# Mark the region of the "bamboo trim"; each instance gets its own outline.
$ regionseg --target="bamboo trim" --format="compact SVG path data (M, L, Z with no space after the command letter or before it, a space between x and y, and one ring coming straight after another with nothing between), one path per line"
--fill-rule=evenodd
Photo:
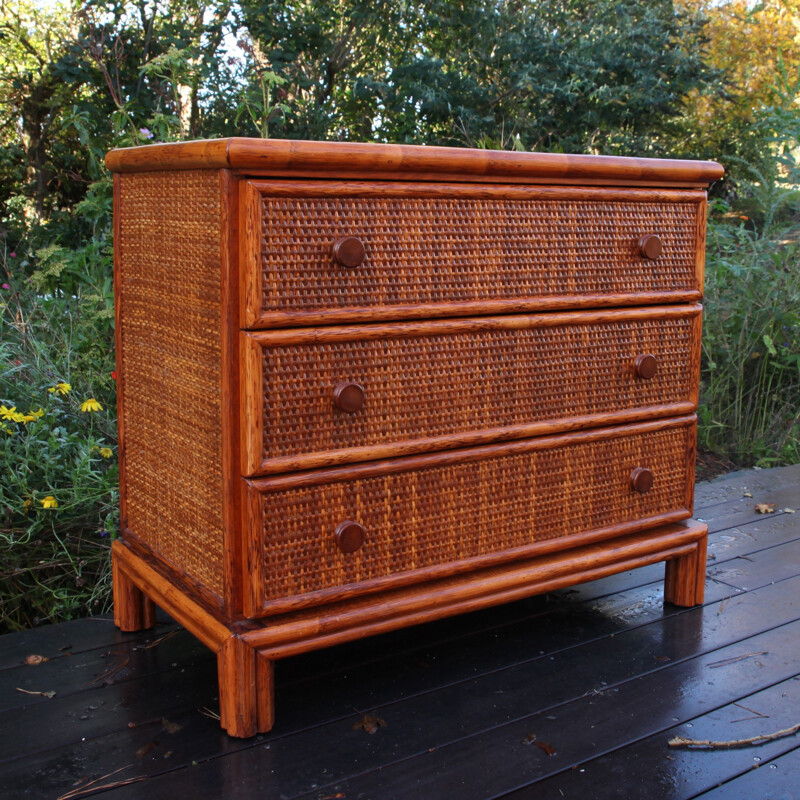
M215 615L222 617L226 613L225 599L200 581L197 576L182 570L179 566L165 560L161 554L157 552L130 529L123 527L120 531L120 539L128 548L132 554L146 563L151 564L158 573L164 576L166 580L180 588Z
M659 431L696 425L697 419L696 414L685 416L592 430L464 449L448 452L379 461L363 464L295 474L261 478L247 481L254 491L261 492L278 491L377 476L389 473L409 471L530 452L577 444L631 436L641 433Z
M239 186L238 212L240 261L241 287L239 302L241 324L248 328L257 325L261 316L262 294L262 270L258 267L261 257L261 233L263 206L260 196L250 182L238 182Z
M528 424L472 431L380 444L265 458L261 461L261 449L256 445L263 439L252 439L247 456L243 458L243 475L252 478L299 470L324 469L356 462L390 459L439 450L449 450L510 441L525 438L584 430L589 428L643 422L670 416L681 416L694 413L697 409L697 397L688 401L598 414L546 420ZM259 395L254 399L248 398L243 420L251 414L260 421L262 399ZM251 428L252 436L261 435L260 423L256 423L258 430Z
M366 596L389 590L393 590L500 566L507 563L547 556L554 553L570 551L605 541L635 534L642 531L680 522L689 518L691 514L687 507L589 532L538 541L528 545L476 557L460 562L420 568L404 573L365 580L355 584L349 584L276 599L263 600L260 588L266 576L262 568L263 558L254 557L253 563L256 567L251 578L250 605L245 613L250 617L270 617L335 602L340 602L355 595ZM258 495L254 492L251 496L251 529L264 530L263 505L257 502Z
M418 183L375 181L357 182L353 181L269 180L252 179L247 181L248 191L252 188L258 193L259 200L263 197L343 197L465 199L565 200L603 202L633 202L650 203L654 202L702 204L706 197L706 191L679 189L613 188L573 186L535 186L439 183Z
M523 153L421 146L248 139L238 138L163 144L113 150L106 157L106 165L112 172L201 168L230 168L238 170L285 171L296 174L308 169L318 174L335 174L339 172L372 176L377 172L408 176L435 174L439 176L491 178L501 180L545 179L556 182L560 179L617 181L674 184L705 184L723 177L723 168L715 162L581 155Z
M698 317L702 314L702 304L682 304L669 306L648 306L625 309L611 309L596 311L563 311L525 315L477 317L454 320L428 320L417 322L406 322L347 325L325 328L295 328L286 330L256 331L244 331L241 335L263 347L289 345L312 345L329 342L345 342L369 339L404 338L498 331L503 330L525 330L537 328L552 328L569 325L585 325L620 322L664 320Z
M703 295L699 290L671 291L541 296L508 299L387 305L383 307L356 305L340 308L322 309L307 311L260 311L245 315L245 327L261 329L272 329L287 326L331 325L363 320L365 324L387 320L399 319L412 320L483 315L533 313L579 309L613 309L626 307L651 306L658 303L696 303Z
M240 390L239 371L236 366L239 343L237 283L235 279L237 266L238 242L236 226L238 221L235 213L238 184L229 171L219 170L220 209L220 285L221 289L220 346L223 362L231 365L231 369L221 370L220 404L221 408L220 422L222 434L221 450L222 468L222 495L223 581L222 590L227 618L235 618L241 615L242 603L242 588L240 578L242 574L240 488L237 472L241 457L239 451L239 416L227 411L237 406Z
M117 560L119 567L133 583L161 608L175 618L177 622L198 638L205 645L217 653L225 640L231 636L229 628L219 621L141 558L136 555L120 540L115 540L112 544L112 554Z
M553 590L640 566L690 555L696 548L696 543L707 534L707 525L695 522L687 525L669 525L663 529L629 537L611 547L603 543L489 570L479 575L473 573L383 595L378 602L362 599L271 620L269 626L240 633L241 637L267 658L280 658L330 644L408 625L410 617L417 623Z

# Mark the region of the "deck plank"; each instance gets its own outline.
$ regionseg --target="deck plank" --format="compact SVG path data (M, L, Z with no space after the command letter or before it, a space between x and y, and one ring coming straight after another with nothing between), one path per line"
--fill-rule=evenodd
M473 679L477 675L496 672L527 659L539 659L585 644L588 639L610 638L647 620L664 619L659 587L647 589L658 598L646 614L604 616L587 603L558 605L538 617L480 631L456 641L439 641L407 654L395 648L390 633L385 644L373 643L378 650L387 647L386 664L356 663L323 679L325 652L312 654L319 670L294 684L282 680L294 660L277 663L278 711L282 720L271 737L275 738L324 724L337 725L343 719L353 725L355 707L365 710L413 694L423 696L444 686ZM5 756L26 755L24 775L32 768L48 775L56 763L83 763L89 750L99 753L92 767L101 775L125 765L116 756L130 759L143 745L138 734L126 749L121 743L132 738L125 725L135 723L137 731L148 725L146 736L162 741L160 711L173 722L182 715L199 721L198 706L215 707L215 678L210 656L199 675L198 663L179 661L173 670L121 681L126 695L140 697L139 705L117 709L124 723L122 732L108 728L105 709L97 709L98 697L110 697L100 689L62 700L57 714L52 707L23 709L0 717L10 729L26 720L34 729L46 724L48 719L67 720L66 724L51 726L46 735L36 737L44 752L41 758L34 758L28 739L10 744ZM152 753L149 763L168 750L175 756L170 764L180 764L179 752L187 753L188 762L212 755L221 735L215 723L210 730L210 745L199 745L190 726ZM714 586L719 598L730 595L730 588ZM675 616L689 612L672 608L666 613ZM71 723L88 714L77 729ZM64 771L63 780L80 778ZM192 743L184 749L180 743L185 737ZM160 700L168 695L173 702L169 706ZM176 681L183 691L175 695ZM116 761L104 758L110 752Z
M768 763L764 760L758 764L754 764L748 772L710 791L698 796L698 800L752 800L800 800L800 746L777 758L770 758Z
M665 737L690 722L696 729L725 731L738 698L766 703L770 716L765 725L791 714L797 689L800 579L800 515L779 510L800 506L800 466L740 473L697 486L697 516L708 521L711 532L706 604L694 610L663 606L663 565L655 565L538 597L299 656L276 664L277 726L271 733L248 740L229 739L199 708L217 709L215 658L183 630L159 641L176 627L163 617L156 631L121 635L108 619L84 620L8 635L0 642L0 797L55 798L98 777L110 783L138 777L140 782L106 789L97 796L157 800L193 794L223 798L424 797L494 798L509 793L515 797L590 797L602 782L608 797L644 796L686 800L703 792L716 800L714 786L743 787L752 773L749 751L712 759L704 772L702 753L670 760L663 753ZM778 780L797 756L791 739L762 748ZM355 726L366 712L387 722L373 736ZM531 732L555 746L555 756L522 741ZM757 651L769 653L713 669L713 661ZM776 514L756 515L755 502L775 503ZM17 689L57 691L53 699L20 693ZM31 653L50 659L33 667L22 662Z
M550 778L503 796L505 800L536 800L553 797L605 800L636 797L693 797L737 778L798 748L796 737L778 739L759 746L727 749L703 749L671 748L667 743L674 737L716 741L727 741L772 733L798 724L797 711L800 706L800 676L795 676L708 713L600 757L583 762ZM768 796L761 787L746 797L751 800ZM753 711L766 715L759 718ZM661 787L661 794L653 787Z
M22 706L52 702L46 696L25 694L20 690L53 692L59 698L114 683L122 683L131 678L151 675L171 669L179 660L184 667L202 660L213 660L213 654L187 631L175 627L166 633L155 633L147 637L122 641L113 645L86 650L32 665L23 664L0 671L0 721L3 712Z
M251 777L241 789L267 799L301 795L314 783L346 796L393 797L385 777L402 792L417 788L421 797L439 777L472 761L485 765L484 748L492 746L502 751L517 740L497 731L526 728L518 737L524 739L529 725L549 726L551 740L567 714L569 731L583 715L603 716L592 712L601 696L614 705L629 682L641 687L629 705L633 710L652 692L659 694L661 706L670 707L679 687L686 686L698 669L698 652L709 662L725 658L729 652L739 654L743 646L768 649L775 638L783 640L787 633L750 635L763 629L765 609L773 626L789 621L800 634L799 607L785 608L785 592L774 585L736 597L735 614L718 613L720 602L690 610L580 645L535 657L527 662L385 705L370 705L385 689L380 675L365 688L363 675L350 699L365 711L387 722L373 737L356 728L360 714L352 714L269 742L269 757L260 746L228 755L229 768ZM778 657L764 669L746 664L739 672L747 672L748 692L741 692L741 684L709 692L704 683L694 689L696 696L683 701L689 717L708 707L702 704L717 701L719 692L747 693L762 680L773 682L794 673L797 665L789 658L790 668ZM162 778L168 787L164 796L177 790L187 773L200 773L212 782L219 766L212 762ZM377 783L349 785L343 782L367 770ZM456 762L439 763L440 753L459 752ZM495 751L487 763L500 763L509 756ZM657 680L659 673L675 673L670 680ZM547 758L544 768L557 767L557 760ZM417 775L411 785L402 778L405 774ZM295 710L298 698L285 697ZM607 726L615 728L617 719L608 719ZM517 754L530 760L529 749ZM278 709L291 717L293 708ZM341 698L343 690L337 686L336 695ZM800 589L799 577L792 588Z
M3 645L0 649L0 670L16 667L29 655L36 654L52 659L56 659L99 648L106 648L127 643L136 643L167 632L178 627L164 615L160 613L157 627L150 631L129 633L121 632L116 628L110 615L95 616L3 635L0 639Z
M774 683L791 678L797 671L797 660L785 650L800 633L800 620L709 653L604 689L545 712L537 712L407 759L399 760L343 781L334 781L324 787L329 794L341 793L347 797L370 797L393 798L434 796L443 787L462 800L496 797L558 772L576 767L588 758L622 747L637 739L670 729L678 720L693 718ZM710 665L724 659L738 656L746 652L765 652L763 656L742 661L723 676L707 672ZM533 737L555 749L551 756L528 742ZM347 758L347 753L337 752L339 758ZM300 796L313 797L313 792Z

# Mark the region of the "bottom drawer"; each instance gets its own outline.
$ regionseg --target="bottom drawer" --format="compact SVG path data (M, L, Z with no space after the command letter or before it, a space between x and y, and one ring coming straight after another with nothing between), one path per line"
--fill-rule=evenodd
M251 537L248 557L250 581L245 614L256 616L498 563L535 552L568 547L689 517L692 503L696 416L691 416L469 449L247 481L246 523ZM652 486L647 490L648 474L639 472L638 491L632 478L637 469L652 473Z

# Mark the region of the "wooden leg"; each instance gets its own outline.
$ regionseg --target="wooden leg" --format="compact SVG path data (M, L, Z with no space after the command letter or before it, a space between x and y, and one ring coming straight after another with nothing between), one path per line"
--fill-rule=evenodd
M271 661L265 658L235 635L224 642L217 655L220 701L221 726L231 736L245 738L270 730L274 724L273 681L273 666Z
M155 625L155 604L131 581L118 562L116 554L112 549L112 569L113 591L114 619L115 623L121 630L130 632L147 629Z
M679 606L693 606L702 604L704 597L707 548L707 535L698 541L696 547L690 555L666 561L665 574L664 601Z

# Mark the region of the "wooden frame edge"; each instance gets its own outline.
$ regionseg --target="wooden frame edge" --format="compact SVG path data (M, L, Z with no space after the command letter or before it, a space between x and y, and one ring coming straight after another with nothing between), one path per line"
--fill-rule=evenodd
M456 317L532 314L551 312L565 312L577 309L597 309L608 310L635 307L697 303L701 298L701 292L695 288L691 290L572 295L536 296L524 298L445 302L431 302L415 304L399 304L383 306L355 306L307 311L261 311L249 320L246 327L253 331L325 325L368 324L376 322L404 321L444 319Z
M685 416L660 419L626 425L622 425L548 436L542 436L509 442L383 460L318 470L247 479L247 483L259 492L280 491L342 481L349 481L397 472L422 469L542 450L633 435L696 425L697 416L693 413Z
M159 144L112 150L106 155L105 164L113 172L198 168L203 166L239 170L300 175L310 171L312 176L351 177L401 174L419 179L495 181L559 183L569 181L619 183L627 185L706 186L724 175L723 167L717 162L567 154L525 153L431 146L344 142L340 143L286 140L269 140L234 137L225 139Z
M707 525L690 521L682 525L669 525L648 533L621 538L616 547L610 549L607 542L489 570L476 582L474 574L444 580L420 587L401 589L372 602L363 598L310 612L293 614L271 620L269 626L251 631L243 631L239 634L265 658L277 659L407 626L555 590L649 564L690 556L697 551L697 542L707 535Z
M457 319L428 319L417 321L377 322L338 325L323 328L311 327L296 327L284 330L244 331L243 335L263 348L271 346L300 345L310 346L322 343L395 338L410 338L467 333L484 333L506 330L525 330L541 328L555 328L568 325L587 325L691 318L700 316L704 307L698 303L683 303L664 306L643 306L594 310L565 311L557 309L548 311L492 316L461 317Z
M702 296L704 291L707 219L708 202L707 201L707 193L703 191L703 196L698 208L698 214L696 238L695 251L695 266L698 288Z
M243 578L244 584L244 613L247 618L255 618L262 616L263 600L263 588L266 577L264 573L262 553L265 545L265 530L263 505L260 501L260 494L251 490L247 481L241 480L242 506L244 513L243 521L250 532L245 568L246 572Z
M283 614L343 601L356 596L364 598L383 592L474 573L515 562L544 557L554 553L565 552L631 535L688 519L692 516L689 508L679 508L653 516L555 539L545 539L522 546L470 558L463 561L421 568L396 575L389 575L359 582L263 602L257 589L265 577L263 573L254 571L251 586L251 604L246 610L247 617L267 622L271 618ZM258 501L258 493L250 492L250 503L261 515L261 505ZM261 567L258 551L254 550L252 563L256 569ZM256 544L262 549L266 544L262 534ZM259 532L264 530L264 520L261 516Z
M198 604L222 616L226 614L225 598L215 592L207 586L194 579L181 569L165 559L144 542L130 528L126 528L121 531L119 539L134 555L145 563L150 563L166 579L181 589L190 597L194 598Z
M275 457L249 462L245 477L255 479L288 472L331 468L355 463L398 458L426 453L474 447L479 445L503 443L521 439L587 430L591 428L643 422L670 416L682 416L694 413L697 409L697 397L684 402L655 406L627 409L622 411L541 421L521 425L451 434L435 437L423 437L402 441Z
M241 458L239 466L241 475L254 475L260 472L264 452L263 395L264 367L263 351L258 341L246 332L239 332L240 382L240 392L239 405Z
M437 182L431 183L373 180L366 177L360 181L315 180L311 179L286 180L278 178L266 180L253 177L247 182L262 197L390 197L443 199L448 198L551 200L578 200L616 202L655 202L701 204L706 196L705 190L691 189L563 186L558 184L548 185L482 184Z
M115 324L115 361L117 416L117 449L119 476L119 503L120 509L119 530L121 531L128 527L124 415L124 355L121 319L122 315L122 243L121 228L122 224L121 189L122 176L116 173L113 177L113 283Z
M158 570L146 562L120 540L115 540L112 544L112 557L116 560L117 566L143 593L214 652L218 652L224 641L231 636L231 631L227 626L218 620L199 604L190 598Z
M238 277L239 289L240 326L246 328L257 326L262 306L262 294L261 245L262 209L261 195L253 186L252 182L245 180L238 180L238 262L249 266L241 270Z
M228 620L241 616L242 537L239 478L240 462L240 441L239 430L241 419L238 410L240 384L239 373L239 311L237 290L238 254L237 182L228 170L219 170L220 218L220 347L222 357L220 407L222 481L223 567L223 595L225 611Z

